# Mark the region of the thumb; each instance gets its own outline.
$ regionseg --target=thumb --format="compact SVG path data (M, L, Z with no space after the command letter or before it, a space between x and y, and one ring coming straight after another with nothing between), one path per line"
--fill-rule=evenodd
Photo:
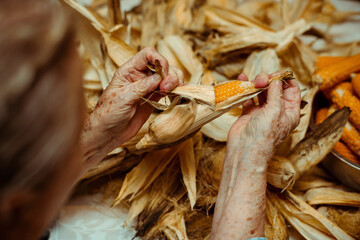
M162 79L160 75L158 74L154 74L152 75L147 77L143 79L133 82L132 83L127 85L127 98L129 102L129 103L134 104L143 97L152 92L156 90L159 86Z

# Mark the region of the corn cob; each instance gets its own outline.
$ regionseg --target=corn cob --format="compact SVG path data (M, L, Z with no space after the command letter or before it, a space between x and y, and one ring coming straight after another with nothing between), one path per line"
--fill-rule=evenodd
M345 144L346 142L347 147L352 150L353 153L360 157L360 134L354 126L348 121L345 126L342 134L341 139ZM333 105L329 108L328 113L329 115L335 111L336 111L336 107Z
M349 107L351 111L350 118L349 118L351 123L359 130L360 128L360 107L359 109L360 104L360 100L351 92L347 89L344 88L344 84L340 84L340 85L334 88L331 92L332 101L336 106L338 108Z
M226 100L231 97L242 93L246 90L255 89L255 85L251 82L235 80L236 81L232 81L219 85L215 86L214 90L215 92L215 104L217 104Z
M349 147L340 141L336 143L333 149L341 155L347 159L355 163L360 164L360 158L357 156L351 151Z
M348 57L343 57L325 56L320 56L319 58L318 56L316 63L316 68L319 69L317 70L322 69L331 65L336 64L346 59Z
M351 73L355 72L360 71L360 54L358 54L351 57L349 57L342 61L323 68L316 72L316 77L321 84L320 86L320 90L322 90L330 88L335 85L349 78Z
M326 108L322 108L318 110L316 114L315 121L315 125L317 125L324 121L328 116L328 109Z
M360 96L360 74L355 74L355 75L352 79L351 83L354 91L356 93L359 98Z

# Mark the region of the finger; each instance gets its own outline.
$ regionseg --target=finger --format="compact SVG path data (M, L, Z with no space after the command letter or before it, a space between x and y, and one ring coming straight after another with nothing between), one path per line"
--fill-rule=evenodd
M296 80L288 80L286 86L284 86L284 91L283 96L286 113L290 118L293 124L293 128L295 128L300 120L300 113L301 97L300 88Z
M247 74L241 73L237 78L238 80L243 81L248 81L248 79L246 75Z
M257 88L263 88L267 86L269 82L269 75L264 73L259 73L261 74L258 74L252 82L254 83L256 89Z
M161 81L161 76L157 74L153 74L145 78L127 85L126 84L128 96L127 97L128 103L133 105L134 104L143 97L145 97L148 93L152 92L158 88Z
M275 72L269 75L270 79L271 78L281 75L284 71L278 71L276 72Z
M169 64L167 60L159 53L153 48L149 47L147 47L143 49L133 57L126 63L124 64L126 68L134 68L138 71L143 71L147 69L147 63L150 62L155 65L155 60L157 60L161 63L163 73L165 77L168 75L169 69Z
M282 81L278 80L274 80L270 85L267 92L267 106L268 104L270 108L277 108L281 107L281 104L283 93Z
M160 87L161 92L167 92L171 91L176 87L181 84L181 86L184 82L184 76L180 69L178 69L174 67L170 67L168 76L164 78L161 82Z

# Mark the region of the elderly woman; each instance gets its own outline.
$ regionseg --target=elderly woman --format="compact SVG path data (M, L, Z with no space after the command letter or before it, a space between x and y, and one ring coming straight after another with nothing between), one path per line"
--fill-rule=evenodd
M34 1L26 0L17 1L9 0L2 0L0 4L0 79L1 83L0 94L0 174L1 178L0 195L0 230L2 239L38 239L57 213L81 175L105 157L108 152L130 139L136 134L152 112L150 105L139 104L141 98L157 89L163 92L170 91L183 82L182 72L168 65L167 60L153 49L145 48L117 70L109 86L103 93L93 113L85 119L85 110L81 76L81 64L76 51L70 17L65 14L57 2L41 0ZM218 199L216 206L212 234L212 239L244 239L263 236L267 162L273 155L277 147L297 125L299 120L300 97L299 88L295 81L290 81L284 86L281 81L272 83L268 89L265 103L256 107L250 101L245 103L246 111L229 131L227 152ZM153 62L158 59L164 70L164 80L157 74L148 76L145 72L147 61ZM256 87L266 86L270 76L263 74L255 79ZM247 81L246 75L241 74L239 80Z

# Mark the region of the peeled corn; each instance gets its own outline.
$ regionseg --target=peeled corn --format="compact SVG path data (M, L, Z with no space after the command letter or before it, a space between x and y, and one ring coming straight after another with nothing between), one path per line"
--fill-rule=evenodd
M343 143L339 141L339 142L336 143L333 149L341 155L347 159L355 163L360 164L360 159L352 152L348 146Z
M254 84L251 82L235 80L236 81L232 81L219 85L215 86L214 90L215 94L215 104L217 104L226 100L231 97L242 93L246 90L256 89L255 88Z
M351 57L349 57L337 63L328 66L318 70L316 74L317 79L318 79L321 84L320 86L320 90L322 90L330 88L343 81L349 78L350 78L350 74L360 71L360 54L358 54Z
M349 118L351 123L359 130L360 128L360 99L359 99L351 92L349 90L342 87L340 87L345 85L340 84L339 86L334 88L330 93L331 97L332 97L332 101L337 107L338 108L349 107L351 111L350 118Z
M348 57L331 56L320 56L319 58L318 56L316 63L316 68L319 69L317 70L322 69L331 65L336 64L346 59Z
M351 83L354 91L356 93L359 98L360 96L360 74L355 74L355 75L352 79Z

